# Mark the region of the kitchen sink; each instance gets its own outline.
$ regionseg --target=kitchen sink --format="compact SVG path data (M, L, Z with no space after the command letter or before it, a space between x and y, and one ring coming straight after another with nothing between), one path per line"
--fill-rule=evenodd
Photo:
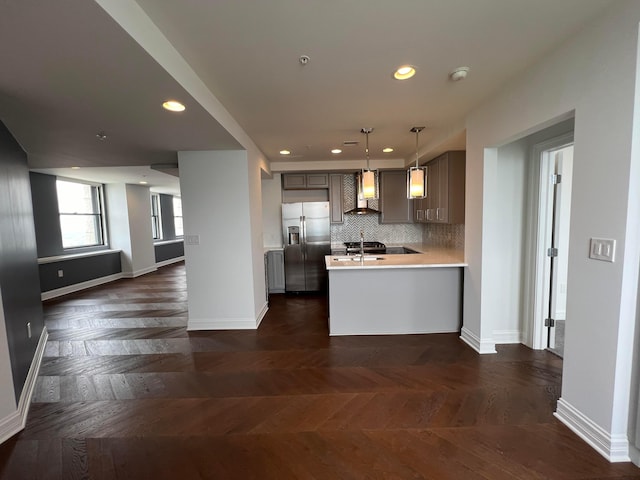
M361 261L361 259L364 261L373 261L384 260L384 258L382 257L378 257L374 256L366 255L362 257L358 255L356 256L337 257L333 257L334 262L335 261L344 262L357 262Z

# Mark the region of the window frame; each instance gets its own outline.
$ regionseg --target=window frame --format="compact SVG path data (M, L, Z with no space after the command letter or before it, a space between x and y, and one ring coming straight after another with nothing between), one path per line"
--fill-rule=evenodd
M173 216L174 229L174 233L176 238L184 238L184 227L182 211L182 201L181 197L176 196L172 196ZM182 234L178 235L177 230L176 220L179 217L182 229ZM180 211L181 215L176 215L176 211L175 204L177 199L180 203Z
M158 241L163 240L162 218L162 214L160 198L160 194L152 192L150 196L151 204L151 211L152 233L152 237L154 241ZM157 234L157 236L154 235L154 230Z
M58 215L58 224L60 228L60 240L63 251L94 250L108 248L109 244L106 217L106 210L104 192L104 185L100 183L58 176L56 176L56 196ZM61 212L58 194L58 181L68 183L73 183L88 186L95 190L95 194L92 195L92 201L98 209L98 213L73 213ZM64 237L62 223L63 216L93 216L94 220L95 232L99 240L99 243L64 247Z

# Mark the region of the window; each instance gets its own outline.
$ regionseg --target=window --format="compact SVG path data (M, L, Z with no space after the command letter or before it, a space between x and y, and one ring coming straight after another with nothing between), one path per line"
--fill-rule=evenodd
M58 179L56 183L60 224L61 228L63 249L104 245L102 210L102 194L100 186Z
M157 240L162 238L161 218L160 205L160 200L159 195L155 194L151 194L151 211L152 227L152 231L153 239Z
M181 198L177 197L173 197L174 220L175 232L176 237L182 236L184 235L183 226L182 207Z

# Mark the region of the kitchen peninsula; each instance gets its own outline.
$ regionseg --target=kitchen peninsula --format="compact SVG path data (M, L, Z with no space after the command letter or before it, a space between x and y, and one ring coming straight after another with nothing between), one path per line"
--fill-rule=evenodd
M355 256L326 256L325 261L329 276L329 335L361 335L434 333L459 332L461 327L461 305L464 255L463 251L411 244L404 246L420 252L419 254Z

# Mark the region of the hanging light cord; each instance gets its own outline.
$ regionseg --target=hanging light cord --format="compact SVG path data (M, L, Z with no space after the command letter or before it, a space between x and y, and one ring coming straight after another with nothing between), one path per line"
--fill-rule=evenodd
M419 133L426 127L412 127L410 131L415 132L416 136L416 168L419 167L419 146L418 139Z
M368 139L369 133L373 132L373 128L363 128L362 127L361 132L365 134L366 138L365 150L366 158L367 165L366 166L368 171L370 170L369 163L369 146Z

